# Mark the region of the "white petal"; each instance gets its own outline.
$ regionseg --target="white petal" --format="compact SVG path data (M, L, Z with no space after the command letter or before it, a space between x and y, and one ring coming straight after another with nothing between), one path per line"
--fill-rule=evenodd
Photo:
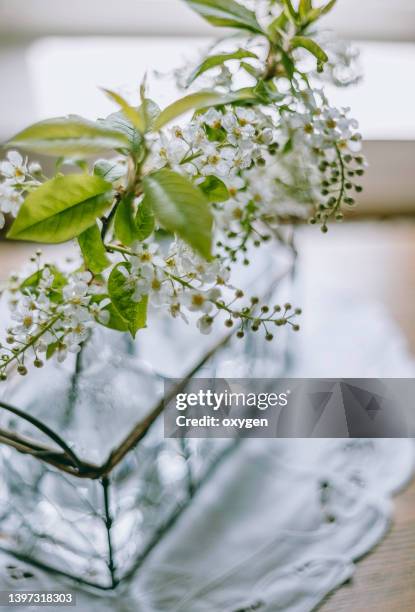
M5 161L0 164L0 173L7 177L11 178L15 176L15 171L14 166L9 162Z
M8 159L15 167L19 167L23 165L23 159L19 152L15 151L10 151L6 154Z

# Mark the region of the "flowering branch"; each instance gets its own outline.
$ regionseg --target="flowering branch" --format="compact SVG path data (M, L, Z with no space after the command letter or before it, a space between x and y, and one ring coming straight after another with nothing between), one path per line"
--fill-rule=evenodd
M222 314L228 327L238 326L237 337L263 329L267 340L274 338L270 327L287 325L298 331L298 309L260 304L255 296L246 299L242 290L232 285L232 267L239 261L249 266L251 249L273 239L284 242L281 226L308 221L327 232L329 219L342 220L344 207L355 205L351 192L363 189L356 181L363 175L365 164L357 122L349 117L349 110L332 108L319 84L335 73L336 64L349 61L346 54L323 49L313 33L317 22L334 4L333 0L318 8L311 2L300 2L297 9L290 1L183 0L213 25L237 28L240 37L219 43L184 79L188 92L162 111L148 96L145 83L141 86L139 103L132 105L116 92L105 91L120 110L94 122L75 116L42 121L18 133L9 146L58 157L56 174L48 179L37 162L31 162L13 149L0 165L0 228L6 223L5 215L15 218L7 237L43 243L57 243L77 239L81 263L68 272L34 258L35 268L28 277L11 277L9 291L13 324L7 331L6 344L0 346L0 379L6 379L9 367L15 363L21 375L27 372L27 361L33 358L35 367L43 365L40 355L62 361L70 353L77 353L96 323L135 336L147 323L147 311L151 305L187 322L194 312L201 333L209 333ZM76 160L80 172L61 174L67 163ZM191 110L191 121L181 122L180 117ZM104 159L96 159L102 149L108 156ZM204 80L210 87L194 88Z

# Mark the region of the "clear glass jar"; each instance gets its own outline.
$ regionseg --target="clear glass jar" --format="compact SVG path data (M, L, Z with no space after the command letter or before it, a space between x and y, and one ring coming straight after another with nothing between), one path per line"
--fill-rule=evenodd
M164 382L171 378L186 378L192 370L198 377L273 378L286 372L289 353L288 330L280 328L275 342L267 342L261 334L253 334L240 341L223 326L218 326L211 336L202 336L195 326L151 312L149 327L139 333L135 342L125 336L103 329L94 332L79 355L61 365L50 362L42 369L24 378L13 376L0 390L0 468L3 476L0 486L0 547L24 559L72 576L79 581L108 589L133 572L192 497L195 491L236 443L232 440L198 439L180 440L164 438L161 415ZM292 259L273 245L256 251L252 266L237 271L235 284L273 304L288 297L288 289L291 285Z

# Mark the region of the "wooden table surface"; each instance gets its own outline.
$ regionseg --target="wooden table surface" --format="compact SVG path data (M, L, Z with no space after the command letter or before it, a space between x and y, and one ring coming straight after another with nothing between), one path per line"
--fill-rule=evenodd
M414 322L415 302L415 224L407 222L389 224L369 223L346 224L323 236L308 228L299 234L298 245L309 271L307 290L319 291L319 272L332 287L347 287L352 294L383 303L402 330L414 355L415 353L415 326ZM391 531L379 545L357 564L356 572L350 583L342 587L327 599L319 608L323 612L415 612L415 481L395 498L395 511ZM17 269L34 250L33 245L17 245L0 242L0 279L6 277L10 269ZM65 254L67 247L58 247L59 255Z
M395 500L395 509L391 531L379 545L357 564L356 572L350 583L342 587L329 597L320 607L321 612L415 612L415 481L411 486L397 496Z

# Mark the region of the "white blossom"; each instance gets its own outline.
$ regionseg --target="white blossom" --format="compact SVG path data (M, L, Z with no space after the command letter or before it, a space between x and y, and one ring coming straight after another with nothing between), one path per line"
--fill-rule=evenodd
M214 321L214 320L211 316L207 315L203 315L203 316L199 318L197 322L197 326L201 333L205 335L207 335L211 333Z
M28 171L27 166L27 160L24 160L22 156L16 151L9 151L6 156L7 160L0 163L0 173L13 184L19 184L24 182Z
M104 325L108 325L110 318L110 313L106 308L110 303L110 299L105 299L99 302L94 302L89 305L89 311L92 316L100 323Z
M36 331L39 318L36 310L27 306L21 303L18 308L14 312L12 315L12 319L18 323L14 328L14 333L20 337L26 335L30 336L32 334Z
M168 164L168 165L175 166L181 162L185 157L188 150L188 146L184 140L175 136L169 139L166 134L161 133L159 140L157 140L152 149L153 157L153 163L156 168L161 168Z
M227 133L229 143L235 146L240 146L244 148L249 148L253 147L253 139L255 135L255 128L248 123L241 125L237 117L234 113L228 112L224 116L222 120L222 124Z
M210 108L205 114L200 116L199 121L204 123L210 127L214 129L220 129L223 124L223 116L220 112L213 108Z
M42 168L39 162L35 161L33 161L29 163L28 168L29 174L33 175L37 175L41 173L42 172Z
M200 311L206 314L210 313L213 308L213 301L218 300L221 294L221 292L217 289L212 289L208 291L203 291L193 290L189 291L184 294L184 303L188 310L194 312Z
M4 182L0 184L0 212L6 214L10 214L14 217L16 217L21 206L24 200L23 196L17 191L14 188L10 182Z

